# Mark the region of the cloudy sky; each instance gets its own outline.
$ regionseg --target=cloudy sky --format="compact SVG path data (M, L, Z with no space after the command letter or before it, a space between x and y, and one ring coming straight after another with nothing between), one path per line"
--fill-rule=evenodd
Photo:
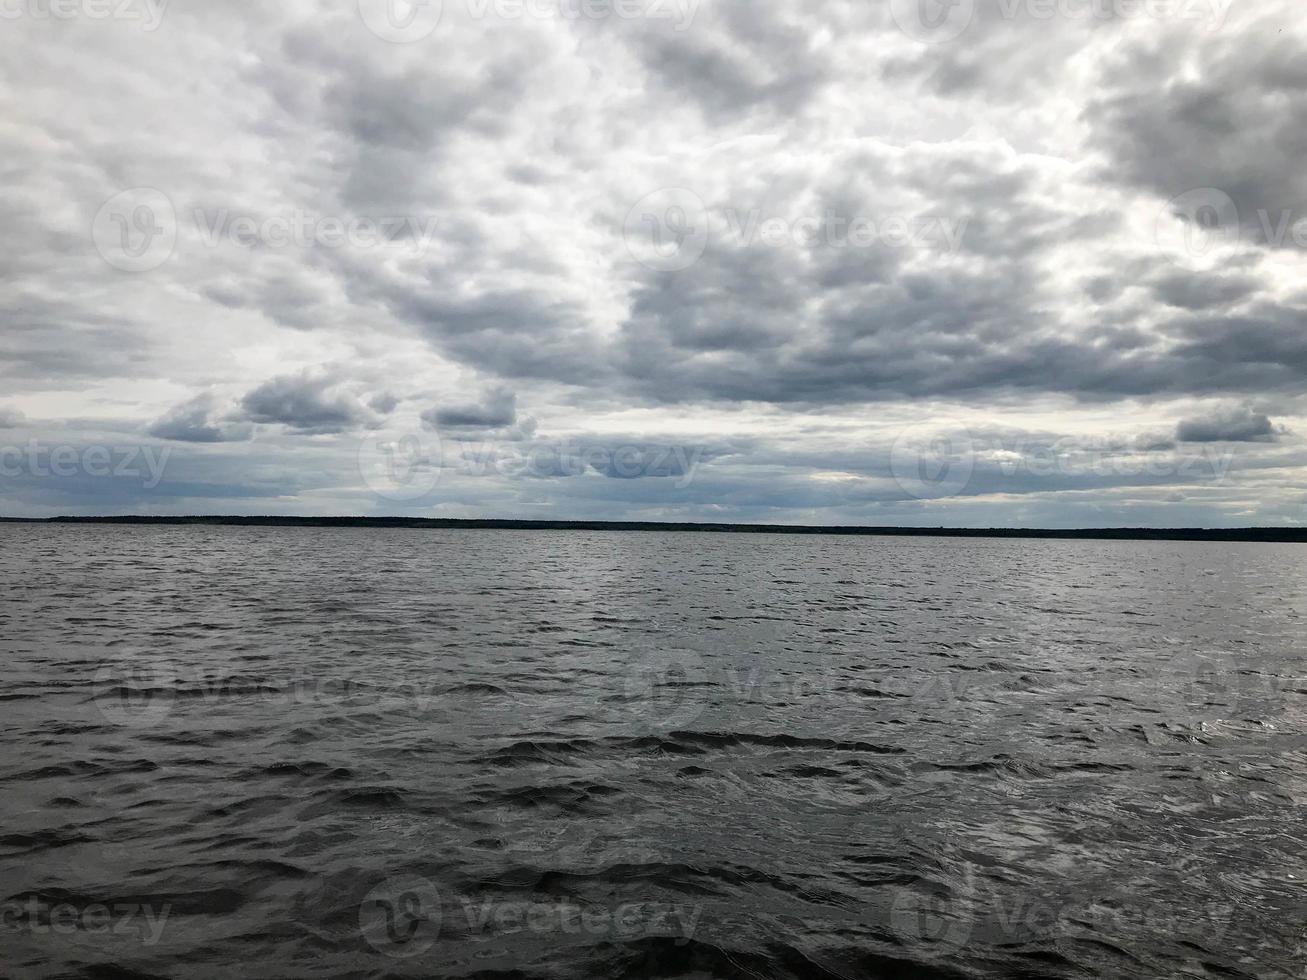
M107 513L272 513L1036 526L1291 524L1307 519L1307 22L1299 0L435 0L0 0L0 239L0 486L4 516Z

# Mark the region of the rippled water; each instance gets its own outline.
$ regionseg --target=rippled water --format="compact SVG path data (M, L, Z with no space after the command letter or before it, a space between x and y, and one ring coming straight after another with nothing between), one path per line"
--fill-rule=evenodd
M1307 974L1307 630L1307 552L1300 546L542 532L1 526L0 973L13 976L942 977L1301 977Z

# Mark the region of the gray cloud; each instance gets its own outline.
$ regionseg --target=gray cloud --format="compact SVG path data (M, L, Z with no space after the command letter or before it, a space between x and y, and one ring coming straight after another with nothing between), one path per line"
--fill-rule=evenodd
M889 5L846 0L722 0L695 6L688 20L526 16L510 22L450 3L430 39L396 46L372 36L352 5L289 2L257 11L232 3L174 6L154 34L88 18L7 20L0 78L27 93L0 122L0 142L12 179L0 197L0 369L6 406L43 446L166 440L176 459L152 493L98 480L15 478L14 508L207 510L915 523L1240 523L1301 520L1304 466L1296 419L1307 413L1307 297L1295 234L1307 197L1303 18L1294 0L1236 4L1219 29L1139 8L979 0L961 36L918 41L896 26ZM357 463L363 438L440 442L448 455L537 452L557 465L447 473L429 499L396 502L370 488ZM918 501L897 484L890 462L899 434L917 425L956 421L984 438L971 481L956 499ZM196 228L195 211L263 221L305 213L340 221L401 217L432 234L403 233L377 246L239 244ZM1194 186L1224 189L1240 210L1242 243L1199 271L1157 238L1165 202ZM106 240L91 233L105 203L133 187L155 187L175 210L176 243L155 267L131 273L111 264L122 224ZM664 268L632 243L651 223L664 259L682 232L703 233L702 254ZM599 450L630 447L630 467L573 462L563 440L582 435ZM636 207L667 188L684 188L703 204L684 213ZM706 447L693 479L658 455L676 447ZM1048 462L1069 444L1076 466L1045 473L1020 461ZM853 219L870 219L879 233L857 246L845 238ZM222 79L222 99L194 87L196 77ZM1162 433L1156 419L1186 420Z
M247 393L241 400L241 406L248 420L263 424L280 424L307 434L337 433L367 426L375 421L373 415L352 395L340 389L340 380L330 373L315 374L307 371L299 374L275 377Z
M368 404L369 408L382 415L388 415L395 411L400 402L400 398L389 392L381 392L369 399Z
M1245 33L1182 33L1125 47L1103 73L1103 87L1084 112L1099 145L1112 161L1102 174L1108 180L1129 182L1169 199L1196 188L1215 188L1231 196L1238 208L1246 239L1262 246L1272 245L1284 217L1295 223L1307 217L1307 173L1300 163L1307 152L1307 75L1304 71L1304 40L1282 30L1284 23L1272 4L1261 8L1265 20L1252 22ZM1201 62L1202 71L1187 71L1185 66Z
M158 438L176 441L202 443L232 442L250 438L253 427L230 418L219 417L217 400L212 394L204 393L171 409L147 428L148 433Z
M1199 443L1222 442L1260 442L1273 441L1279 433L1269 416L1255 412L1249 405L1221 410L1205 416L1183 420L1177 425L1176 438L1183 442Z
M1172 272L1161 276L1152 283L1152 288L1158 299L1170 306L1189 310L1226 309L1253 295L1258 291L1260 284L1255 277L1243 275L1220 276L1181 272Z
M647 24L630 36L640 62L662 89L691 98L713 123L739 120L762 108L776 113L799 113L829 79L830 63L813 51L809 34L790 19L783 3L761 7L746 0L725 0L700 7L694 29L679 32L671 22Z
M496 388L486 393L482 400L471 404L448 405L426 411L421 415L431 428L495 429L511 427L517 420L516 395L508 389Z

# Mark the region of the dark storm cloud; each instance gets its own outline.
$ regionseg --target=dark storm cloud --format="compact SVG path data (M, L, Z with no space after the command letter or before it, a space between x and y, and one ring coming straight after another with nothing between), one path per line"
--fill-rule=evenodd
M1244 316L1194 316L1174 321L1167 328L1177 342L1171 356L1183 375L1170 383L1171 390L1247 392L1254 394L1267 390L1300 391L1307 380L1307 334L1302 327L1307 318L1307 310L1272 306L1256 307Z
M1171 272L1160 277L1151 284L1154 295L1169 306L1191 310L1202 310L1214 308L1227 308L1257 293L1261 287L1259 280L1252 276L1240 275L1219 275L1184 272Z
M1194 188L1214 188L1231 196L1238 208L1246 239L1260 245L1294 244L1289 228L1307 216L1307 170L1301 163L1307 155L1307 51L1300 40L1282 31L1284 19L1270 15L1243 36L1180 34L1159 42L1133 44L1104 69L1102 90L1084 111L1098 146L1107 152L1112 164L1102 172L1105 179L1145 188L1168 200ZM1200 62L1201 72L1184 71L1182 65Z
M297 375L287 375L273 378L246 394L241 401L241 407L249 421L264 424L280 424L307 434L337 433L367 426L376 421L371 413L350 394L339 389L339 379L332 375L304 372Z
M481 401L474 403L442 406L422 413L422 419L433 429L453 428L474 429L494 429L510 427L517 421L516 394L508 389L499 388L488 392Z
M801 112L830 76L830 63L812 50L811 37L802 26L787 22L781 9L774 5L759 5L748 0L722 0L699 8L692 28L679 31L671 21L653 23L632 34L632 42L642 64L662 90L693 99L710 121L721 122L744 116L759 108L793 115Z
M1278 431L1269 416L1255 412L1249 405L1224 409L1202 417L1182 420L1177 426L1176 437L1183 442L1200 443L1223 442L1263 442L1272 441L1277 437Z
M461 137L492 139L503 135L513 116L512 110L542 64L529 36L503 33L504 44L493 56L465 46L457 59L443 57L405 64L396 59L377 58L378 49L349 43L357 38L313 23L286 33L280 59L261 64L253 75L275 96L289 119L298 122L316 116L321 126L341 137L333 158L341 177L338 189L341 201L354 208L411 208L419 199L429 206L446 198L448 184L436 179L431 167Z
M1290 243L1305 190L1304 50L1299 7L1275 0L1239 5L1223 29L1148 17L1155 6L977 0L974 20L951 42L910 38L885 4L843 0L708 0L676 5L689 19L472 16L463 4L448 4L438 29L421 43L385 44L363 27L356 4L188 5L152 37L107 23L11 20L2 75L26 93L0 125L12 182L0 195L0 377L35 435L73 442L112 423L114 439L161 438L175 455L159 493L88 481L23 485L23 508L289 511L862 522L1126 521L1200 488L1213 496L1169 512L1201 524L1293 519L1303 480L1292 437L1307 385L1307 298L1293 252L1239 248L1213 272L1189 272L1152 239L1163 202L1192 187L1220 187L1236 198L1252 243L1262 208ZM435 231L417 247L278 247L197 240L193 210L265 222L300 209L330 219L403 217ZM904 427L958 414L978 445L963 509L910 496L895 478L891 448ZM155 185L177 206L177 248L161 265L138 275L113 268L87 230L113 195ZM712 233L699 260L672 272L642 266L625 233L638 201L673 186L701 197ZM358 456L363 437L389 445L414 436L461 462L429 500L395 501L369 483ZM945 222L958 236L946 242L764 242L744 229L775 217L787 227L827 216ZM1238 457L1226 484L1179 470L1185 454L1207 464ZM987 425L1028 423L1051 431L991 438ZM213 393L172 404L178 391Z
M16 409L4 406L0 406L0 429L16 428L24 424L26 417L24 413Z
M889 48L875 65L884 78L898 86L912 85L920 91L963 101L983 99L987 104L1028 101L1033 86L1055 87L1066 68L1066 59L1084 47L1091 34L1111 35L1120 25L1108 2L1057 5L1039 0L970 0L966 3L921 3L922 15L943 14L942 31L954 18L963 17L967 25L959 36L944 43L927 43L900 54ZM877 5L885 14L880 27L892 40L898 32L887 3ZM1080 11L1080 16L1061 16L1065 10ZM909 12L912 4L904 4L901 9Z
M764 249L709 255L685 275L652 277L636 295L632 318L623 328L621 366L649 397L676 400L702 397L740 401L837 403L944 394L963 395L984 388L1118 389L1129 381L1116 374L1122 354L1092 350L1092 339L1082 346L1042 326L1023 298L1030 285L1021 271L971 275L959 270L903 274L891 283L868 283L856 291L823 293L810 267L801 267L779 254ZM732 283L748 277L760 287L747 292L732 288Z
M212 395L202 394L175 407L148 427L149 434L161 439L186 442L203 443L231 442L251 438L252 427L234 420L216 417L218 413L216 401Z
M505 377L547 379L576 384L599 381L605 373L601 349L580 323L584 312L572 302L533 290L497 291L466 299L445 296L435 283L432 288L417 290L402 286L386 286L383 294L396 314L417 326L437 348L464 363Z

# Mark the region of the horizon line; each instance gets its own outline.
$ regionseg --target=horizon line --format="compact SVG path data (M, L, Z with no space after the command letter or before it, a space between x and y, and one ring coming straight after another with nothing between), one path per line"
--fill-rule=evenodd
M1307 526L1217 528L1181 527L1177 528L1141 527L1065 528L907 526L885 525L801 525L736 522L545 520L491 518L433 518L386 516L167 515L105 515L37 517L0 517L0 523L61 524L182 525L324 527L428 528L506 530L585 530L645 532L724 533L854 536L1039 538L1058 539L1232 541L1284 543L1307 543Z

